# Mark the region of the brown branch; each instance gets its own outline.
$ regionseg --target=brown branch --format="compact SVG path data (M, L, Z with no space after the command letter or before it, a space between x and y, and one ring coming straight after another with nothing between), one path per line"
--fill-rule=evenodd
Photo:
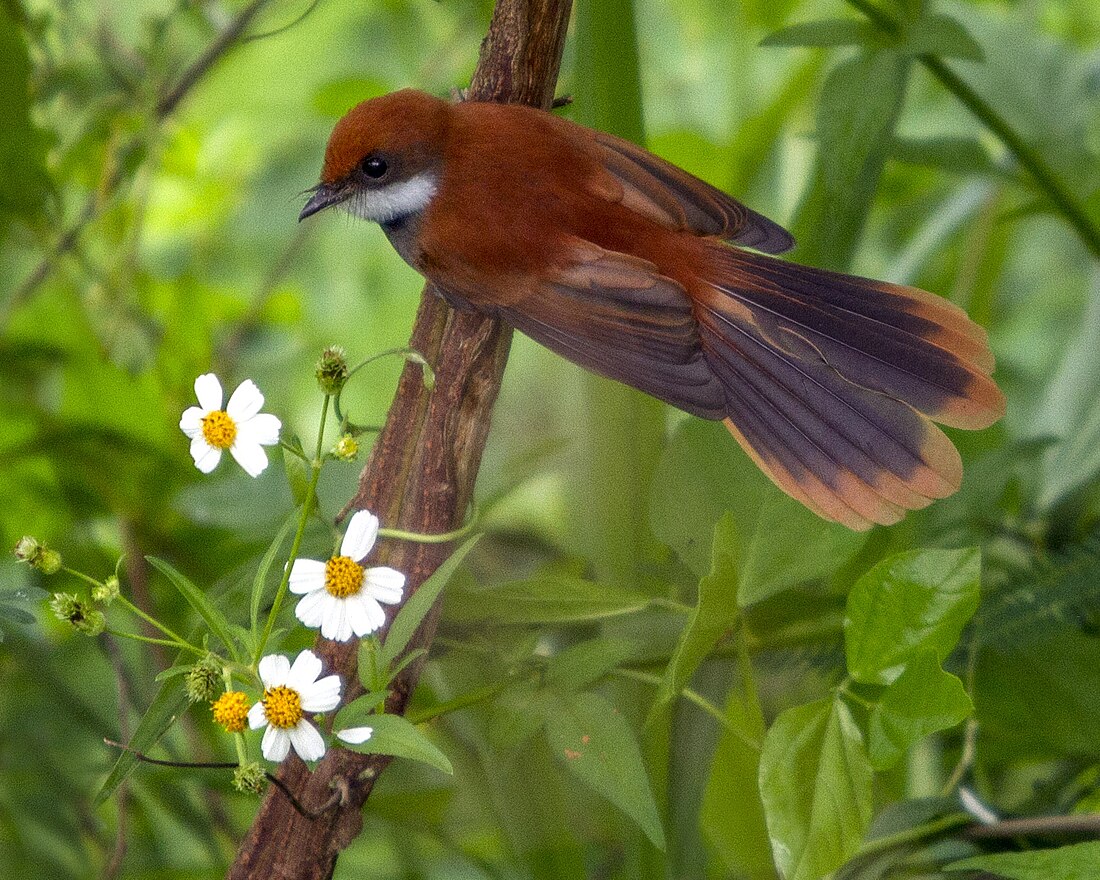
M428 288L423 296L409 345L427 357L437 373L433 392L424 389L419 365L406 366L385 426L377 440L350 508L367 508L377 513L386 525L424 533L442 533L459 526L470 501L510 343L511 329L473 312L454 312ZM268 793L228 875L231 880L321 880L332 877L339 852L352 842L361 829L360 810L390 758L364 755L338 748L331 751L312 774L294 756L284 762L278 777L301 798L316 802L324 797L338 780L346 780L350 794L345 804L310 823L297 814L283 797ZM570 0L498 0L468 95L473 100L523 103L550 108L570 12ZM428 577L451 552L452 546L393 541L383 543L380 555L385 562L407 573L411 593ZM341 674L351 700L358 692L355 643L339 644L319 639L316 648L327 670ZM423 657L409 665L396 680L385 711L402 713L421 672ZM410 652L431 645L440 611L437 604L407 648Z
M1002 820L989 824L977 824L966 827L965 833L970 839L981 840L1060 835L1086 835L1100 837L1100 814L1090 813L1088 814L1054 815Z

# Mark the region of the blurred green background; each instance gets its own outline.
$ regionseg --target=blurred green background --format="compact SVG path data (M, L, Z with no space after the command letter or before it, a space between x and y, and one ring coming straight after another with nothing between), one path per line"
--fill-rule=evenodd
M927 547L982 547L982 606L945 668L960 674L976 704L976 754L965 778L1003 812L1065 812L1100 805L1100 543L1100 232L1100 6L1088 0L845 3L840 0L577 0L558 92L575 97L564 115L635 139L791 228L801 243L793 258L927 288L963 306L989 330L1009 415L990 431L956 436L968 468L961 493L863 541L802 514L757 474L721 427L695 421L581 371L517 335L478 483L484 538L455 592L417 704L431 705L575 650L581 684L616 706L638 737L669 847L661 854L625 815L578 783L529 729L541 691L529 682L431 726L457 770L453 778L401 761L389 770L367 808L365 832L341 859L336 877L775 877L759 825L737 794L754 778L714 759L721 726L688 701L646 725L655 689L685 622L660 604L692 606L721 512L733 509L742 568L741 622L766 717L824 694L844 675L841 629L846 591L886 554ZM145 553L164 557L232 605L292 503L278 460L255 482L227 465L202 479L176 426L197 375L214 369L229 387L252 377L286 425L310 443L321 411L312 368L324 345L345 345L353 362L407 341L422 284L375 228L334 214L297 226L303 190L315 183L332 123L358 100L410 85L441 95L468 83L492 5L471 0L271 0L237 42L166 117L156 106L245 6L232 2L0 0L0 546L32 533L62 552L68 565L103 577L124 554L124 590L179 628L192 624L188 607L140 562ZM101 742L131 732L171 657L75 635L44 614L40 590L75 586L40 578L10 559L0 565L0 869L14 877L221 877L257 803L231 791L225 774L140 767L121 796L96 807L92 798L115 756ZM961 754L960 727L917 745L875 784L875 815L903 830L951 808L937 801ZM480 588L519 582L553 592L575 582L588 610L513 612L508 626L478 614ZM972 843L921 841L845 868L846 876L937 876L941 864L976 852ZM402 363L390 358L359 373L344 399L357 422L382 422ZM165 755L221 760L232 752L201 706L190 711L164 740ZM719 708L745 667L723 641L694 673L693 690ZM358 465L332 464L321 478L322 512L331 519L353 492ZM1071 197L1075 220L1005 145L1006 129ZM1004 129L978 119L933 71L945 65ZM847 19L809 32L780 29L818 19ZM307 551L325 552L321 527L307 537ZM285 650L310 643L295 631Z

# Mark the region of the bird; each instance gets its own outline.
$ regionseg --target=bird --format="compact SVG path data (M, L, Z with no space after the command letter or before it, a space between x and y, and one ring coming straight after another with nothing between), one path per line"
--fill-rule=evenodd
M708 183L628 141L581 125L553 113L521 105L449 101L410 88L360 102L337 122L326 147L320 180L300 213L299 221L337 205L353 216L378 223L395 249L454 308L493 316L590 371L632 386L694 416L723 422L746 453L779 488L823 518L858 531L898 522L905 514L956 492L963 478L960 454L938 425L975 430L990 426L1004 414L1005 398L992 377L994 360L985 331L955 304L924 290L805 266L779 259L795 242L784 228Z

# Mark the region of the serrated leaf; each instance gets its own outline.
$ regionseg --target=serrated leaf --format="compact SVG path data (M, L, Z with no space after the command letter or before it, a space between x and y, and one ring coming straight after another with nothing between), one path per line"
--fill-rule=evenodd
M387 691L372 691L361 695L351 702L342 707L336 715L333 725L333 731L372 724L376 711L385 701L388 695Z
M253 633L257 633L259 629L259 613L263 600L267 578L276 557L283 543L297 519L297 514L292 514L286 521L270 544L261 560L254 577L250 601L250 620Z
M958 20L947 15L935 14L919 18L907 32L905 40L899 48L903 51L918 55L922 54L935 55L945 58L955 58L973 61L985 61L985 54L981 46Z
M367 716L363 722L355 724L338 723L344 712L340 712L335 730L344 729L351 726L370 726L373 730L371 738L361 744L353 745L337 740L342 747L364 754L379 754L412 760L427 764L448 774L453 774L453 767L445 754L416 726L402 716L390 714Z
M768 732L760 759L760 789L775 862L782 876L791 880L818 880L840 867L855 853L870 823L872 807L872 769L859 730L842 700L833 699L802 705L781 713Z
M867 535L824 520L790 497L775 495L762 506L745 551L738 592L741 607L764 600L792 586L829 575L851 558L866 541Z
M941 662L956 644L962 629L977 608L980 590L981 556L976 547L959 550L927 550L902 553L882 561L860 578L849 594L844 626L848 673L857 681L876 684L888 684L898 677L906 664L924 651L932 651Z
M230 652L235 660L241 661L236 641L232 636L229 622L224 615L193 582L167 562L153 556L145 556L146 560L166 577L202 618L214 634Z
M908 664L903 672L883 693L872 709L868 723L868 748L872 764L876 770L890 769L913 746L926 736L952 727L969 717L973 710L973 705L961 681L955 676L942 670L934 652L926 651Z
M545 576L528 580L455 591L455 595L448 599L446 614L448 621L466 624L482 622L513 625L594 621L638 611L648 606L650 597L614 585L565 576Z
M170 680L162 683L155 697L139 723L128 744L131 751L125 751L119 756L95 798L95 804L101 804L110 796L132 771L139 761L134 752L148 753L167 731L187 706L187 698L184 689L176 682Z
M431 609L440 594L462 562L479 540L480 535L474 535L468 539L437 568L403 604L388 630L381 648L378 661L381 668L387 671L404 650L422 621Z
M986 872L1006 880L1094 880L1100 873L1100 842L1093 841L1060 847L1054 849L999 853L976 856L951 863L945 866L946 870Z
M614 707L601 697L592 693L581 693L570 703L562 703L547 717L546 730L547 739L554 754L575 777L616 806L636 823L645 833L654 846L664 850L665 836L634 732Z
M662 709L673 701L688 683L700 664L723 636L736 622L738 615L738 567L737 532L732 514L727 513L719 522L714 530L711 573L700 580L697 603L685 625L672 656L665 669L662 681L650 711L648 723L652 723Z
M854 19L824 19L791 25L771 33L759 45L763 47L832 47L846 45L867 45L875 40L875 31L867 22Z
M581 690L598 681L613 669L621 665L637 652L638 647L634 642L612 636L603 636L570 647L553 656L548 662L543 678L546 686L567 693Z

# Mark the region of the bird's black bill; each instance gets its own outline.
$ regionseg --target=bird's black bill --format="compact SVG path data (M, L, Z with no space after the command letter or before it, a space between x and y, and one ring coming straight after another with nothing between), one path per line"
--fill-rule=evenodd
M309 199L299 214L299 222L321 211L345 200L349 194L346 189L339 189L322 183L316 190Z

